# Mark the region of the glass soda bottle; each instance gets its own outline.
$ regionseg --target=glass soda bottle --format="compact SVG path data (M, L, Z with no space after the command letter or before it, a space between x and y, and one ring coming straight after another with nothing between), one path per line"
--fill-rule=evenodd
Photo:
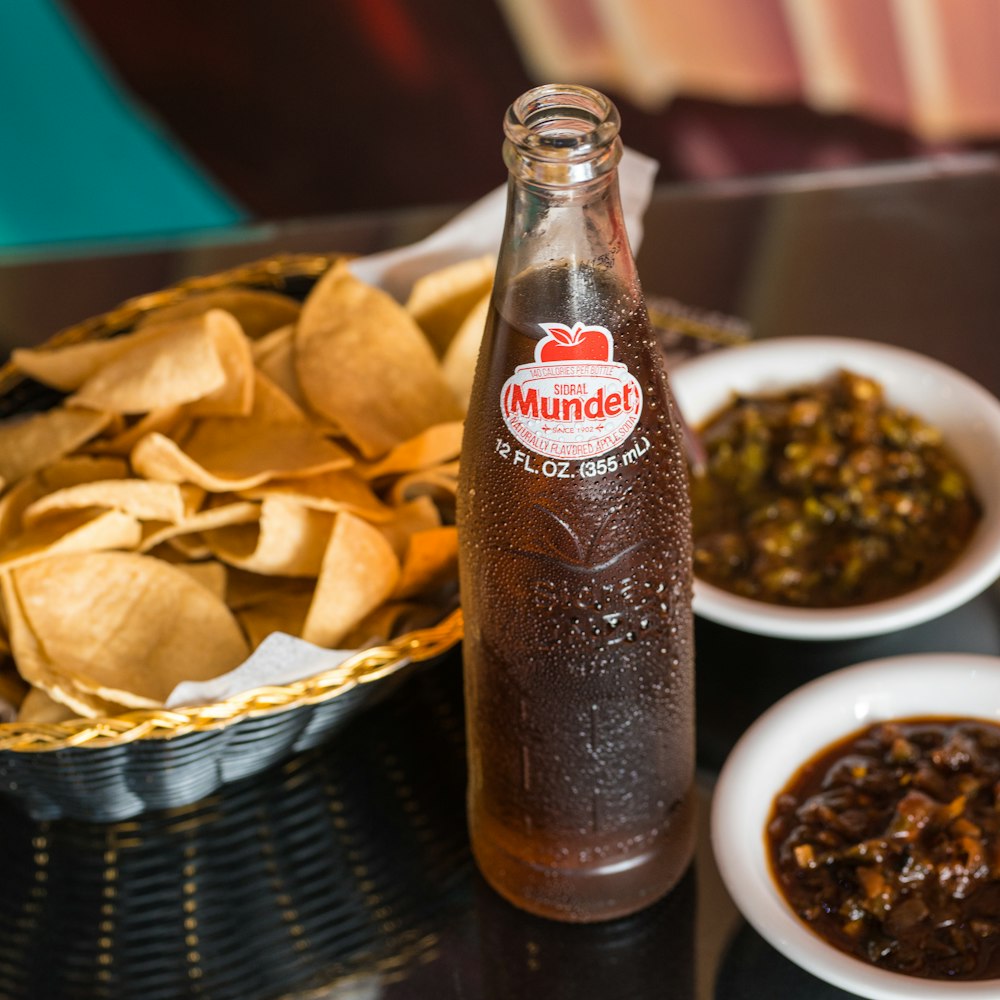
M618 111L606 97L585 87L550 85L530 90L505 115L504 158L509 170L508 215L464 434L458 500L461 599L465 617L464 661L469 763L469 823L474 856L487 881L513 903L538 915L586 923L631 913L665 895L683 875L691 857L694 832L694 702L690 501L678 416L651 328L623 221L616 172L621 153Z

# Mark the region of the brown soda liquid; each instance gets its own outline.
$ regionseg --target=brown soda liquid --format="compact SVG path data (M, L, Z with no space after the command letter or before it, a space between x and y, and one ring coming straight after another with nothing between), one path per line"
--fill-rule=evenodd
M507 899L535 914L582 922L625 915L662 897L682 877L691 857L694 832L694 733L690 505L680 432L642 300L614 283L605 271L552 265L530 270L499 298L494 297L465 428L459 490L460 571L466 626L464 653L470 771L469 818L473 850L484 877ZM577 322L606 326L615 337L614 360L625 363L643 388L644 404L639 425L621 446L602 457L617 467L602 476L578 460L553 465L520 444L503 424L500 390L517 365L531 362L542 322Z

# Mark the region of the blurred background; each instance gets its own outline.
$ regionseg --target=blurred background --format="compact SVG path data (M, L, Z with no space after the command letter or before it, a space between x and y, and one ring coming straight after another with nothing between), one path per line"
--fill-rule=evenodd
M620 105L625 142L660 161L660 183L819 169L928 156L964 148L995 148L1000 137L1000 0L292 0L10 0L0 6L0 82L6 95L0 118L0 246L21 247L62 241L209 229L238 223L470 201L505 180L500 151L502 114L513 98L536 82L585 82L605 90Z

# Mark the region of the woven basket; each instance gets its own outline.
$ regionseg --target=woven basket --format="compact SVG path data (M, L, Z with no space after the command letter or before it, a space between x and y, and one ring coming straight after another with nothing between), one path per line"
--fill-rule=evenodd
M148 810L192 804L227 783L253 775L290 755L318 745L349 717L387 690L389 678L399 675L408 665L437 658L460 641L462 634L461 611L453 611L434 627L408 633L377 647L362 650L332 670L298 682L253 690L215 704L175 710L136 710L108 719L80 719L54 724L0 724L0 791L17 797L35 819L75 818L104 822L126 819ZM205 291L234 287L276 290L300 299L340 255L283 255L181 283L129 301L111 311L62 331L48 342L54 346L113 336L129 330L147 313ZM9 364L0 368L0 419L22 411L43 409L58 400L60 395L20 375Z

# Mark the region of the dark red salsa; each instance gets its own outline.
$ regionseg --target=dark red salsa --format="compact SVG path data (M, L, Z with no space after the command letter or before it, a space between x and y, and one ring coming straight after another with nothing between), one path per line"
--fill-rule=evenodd
M775 801L767 831L772 874L792 909L819 935L839 949L888 970L931 979L1000 979L1000 726L977 720L927 718L878 723L829 747L804 765Z
M691 478L696 574L707 582L740 595L770 603L809 607L841 607L881 600L912 590L943 573L963 550L980 519L981 510L966 473L944 444L939 431L886 401L881 387L875 380L843 370L830 379L771 395L736 397L699 430L706 460Z

